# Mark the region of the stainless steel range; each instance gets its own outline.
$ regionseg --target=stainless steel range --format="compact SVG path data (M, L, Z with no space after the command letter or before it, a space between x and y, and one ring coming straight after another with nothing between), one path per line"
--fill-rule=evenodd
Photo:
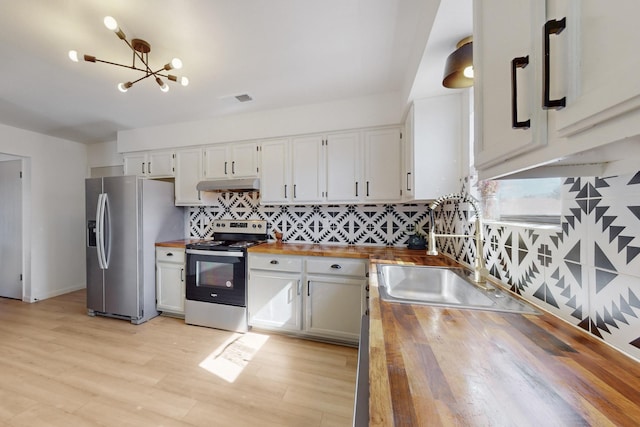
M204 241L186 245L187 260L185 318L185 323L240 332L248 331L247 316L247 248L267 240L267 221L257 220L238 221L234 220L217 220L213 226L213 240Z

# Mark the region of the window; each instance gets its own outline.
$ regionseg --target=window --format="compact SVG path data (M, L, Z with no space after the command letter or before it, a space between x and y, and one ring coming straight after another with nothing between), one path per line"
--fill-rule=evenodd
M524 179L485 181L479 182L480 197L483 203L485 218L494 220L554 224L560 224L561 206L561 178L536 178L532 179Z

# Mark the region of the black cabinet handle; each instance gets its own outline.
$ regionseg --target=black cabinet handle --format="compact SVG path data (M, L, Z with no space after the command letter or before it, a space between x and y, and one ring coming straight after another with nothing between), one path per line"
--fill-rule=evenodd
M307 296L310 296L310 283L312 282L308 281L307 288Z
M369 197L369 181L367 181L366 184L366 196Z
M406 183L406 189L407 191L411 191L410 184L410 180L411 172L407 172Z
M152 163L148 162L147 163L147 170L148 174L151 174L151 168L150 164Z
M225 161L224 168L224 174L227 175L227 163L229 162Z
M337 264L335 264L331 265L331 268L334 269L340 269L342 268L341 265Z
M294 184L293 189L294 190L293 193L293 197L294 199L297 198L297 186L298 185Z
M235 161L232 161L232 174L235 174Z
M550 97L550 34L559 35L566 27L566 18L562 18L561 20L550 20L545 23L544 28L544 52L543 75L544 96L543 103L543 109L563 109L566 105L566 96L559 99L551 100Z
M284 197L286 200L287 196L287 186L285 183L284 188Z
M511 73L512 95L512 127L515 129L528 129L530 126L530 120L522 121L518 121L517 92L517 83L516 70L519 68L525 68L529 63L529 56L519 57L513 59L511 63Z
M170 253L165 254L170 257L173 256L173 253L169 252Z
M279 264L279 261L277 260L272 260L271 259L270 264L276 265Z
M355 197L358 197L358 182L355 182Z

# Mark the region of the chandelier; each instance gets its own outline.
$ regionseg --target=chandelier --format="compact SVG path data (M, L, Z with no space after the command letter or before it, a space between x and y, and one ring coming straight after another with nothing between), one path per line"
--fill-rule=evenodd
M188 78L184 76L180 78L174 75L165 73L169 70L182 68L182 61L175 57L161 68L155 71L149 66L148 57L151 47L149 43L141 39L137 39L127 40L126 36L113 17L108 16L104 18L104 24L109 30L114 31L117 36L126 43L132 51L132 65L125 65L99 59L94 56L85 54L83 58L85 61L94 63L99 62L139 71L145 74L136 80L119 83L117 86L121 92L126 92L132 85L149 77L154 77L162 92L167 92L170 88L161 78L165 78L170 81L177 82L179 81L182 86L187 86L189 82ZM69 53L69 58L75 62L79 61L78 51L72 50Z

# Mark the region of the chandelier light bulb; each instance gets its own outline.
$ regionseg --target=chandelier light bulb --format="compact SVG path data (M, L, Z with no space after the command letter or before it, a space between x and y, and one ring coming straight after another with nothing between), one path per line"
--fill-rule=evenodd
M156 81L160 87L161 91L166 93L169 89L169 86L165 83L158 77L156 77Z
M74 50L70 50L68 53L69 58L74 62L78 62L79 61L78 56L78 52Z
M117 22L114 18L110 16L106 16L103 21L106 28L112 31L117 31L118 27L118 23Z
M117 87L118 87L118 90L124 93L134 84L130 82L125 82L127 83L119 83Z
M173 58L171 62L171 66L175 69L181 69L183 65L182 61L178 58Z
M189 84L189 80L188 78L183 76L180 80L180 84L183 86L187 86Z

